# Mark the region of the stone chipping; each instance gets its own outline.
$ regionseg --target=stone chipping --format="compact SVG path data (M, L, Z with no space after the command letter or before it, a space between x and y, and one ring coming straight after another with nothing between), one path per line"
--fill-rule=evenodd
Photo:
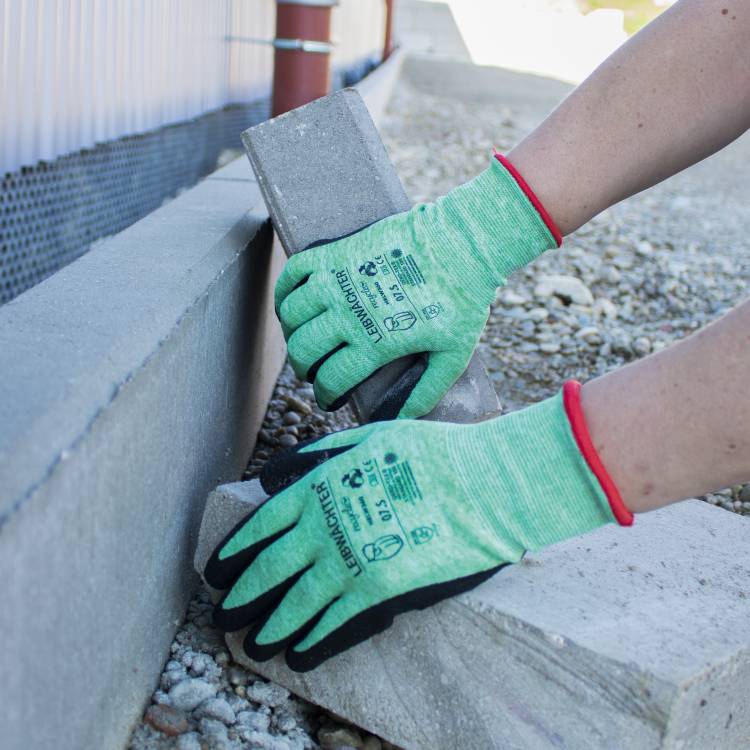
M746 296L750 254L739 230L728 229L718 243L711 221L686 221L699 200L691 184L670 182L603 213L566 241L562 249L548 253L512 277L493 304L480 349L507 412L552 395L566 378L588 379L659 350L719 317ZM290 750L363 748L367 750L392 750L393 746L291 695L286 690L232 663L220 633L211 627L211 603L202 590L190 605L185 622L176 637L158 687L131 741L130 750ZM466 102L419 91L402 79L394 95L383 131L386 147L413 201L432 200L485 167L492 144L503 152L522 137L527 122L512 109ZM299 441L356 424L348 406L332 415L321 411L314 403L311 385L298 381L287 364L279 379L244 478L254 478L272 454ZM706 502L750 515L750 485L731 487L703 498Z

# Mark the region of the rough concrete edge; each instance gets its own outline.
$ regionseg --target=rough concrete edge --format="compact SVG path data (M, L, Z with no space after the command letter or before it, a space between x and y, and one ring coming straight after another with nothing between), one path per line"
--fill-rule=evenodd
M683 683L675 693L671 709L662 738L664 750L703 750L706 746L706 738L693 731L695 723L705 724L707 712L704 707L710 702L714 704L712 713L708 713L709 720L716 718L717 712L716 704L723 706L723 695L716 695L717 683L720 691L723 684L725 690L734 693L738 692L732 682L737 680L737 674L741 675L740 684L745 688L750 682L750 649L746 649L740 654L733 654L720 662L709 666L702 672ZM725 732L732 726L732 731L721 738L722 747L743 748L750 746L750 725L747 720L749 713L746 709L745 720L740 719L733 722L733 712L729 712L723 728ZM718 711L723 716L726 709L719 706ZM686 728L689 736L686 740Z

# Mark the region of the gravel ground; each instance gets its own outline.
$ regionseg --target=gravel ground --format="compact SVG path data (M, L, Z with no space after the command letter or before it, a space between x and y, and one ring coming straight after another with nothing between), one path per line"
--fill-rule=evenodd
M739 231L718 243L712 221L694 221L693 207L701 197L692 184L669 183L606 212L565 242L563 249L549 253L515 276L498 295L480 347L506 410L517 409L554 393L566 378L588 379L667 346L719 316L746 296L750 253ZM211 605L203 592L191 603L186 621L177 635L158 690L132 740L131 750L235 750L255 748L270 750L344 749L387 750L393 746L352 727L231 662L219 633L210 626ZM413 201L434 199L484 168L490 153L480 147L490 143L504 151L519 139L534 117L506 106L431 94L411 86L407 76L397 87L383 131L387 147ZM348 407L332 415L315 407L311 387L297 380L287 365L279 380L245 478L252 478L271 454L308 437L354 425ZM750 514L749 485L715 493L703 499L731 510Z

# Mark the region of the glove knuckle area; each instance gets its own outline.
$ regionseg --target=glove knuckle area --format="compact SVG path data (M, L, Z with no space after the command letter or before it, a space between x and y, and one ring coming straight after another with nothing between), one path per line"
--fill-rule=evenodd
M248 633L243 645L246 653L255 660L262 661L272 657L291 644L299 642L312 630L328 609L339 597L335 579L325 575L320 564L316 564L304 572L287 591L276 607L254 625Z
M327 310L326 298L327 294L320 284L315 281L311 279L307 282L290 292L281 302L278 308L278 318L286 328L287 336L309 321L313 319Z
M334 411L343 406L348 400L352 392L377 369L378 365L371 362L371 358L357 346L343 344L316 363L309 373L311 379L316 400L323 410Z
M247 626L273 608L304 572L312 566L314 559L310 548L302 538L297 525L280 535L260 552L241 574L215 610L214 620L218 628L231 631Z
M346 327L341 325L335 313L327 311L297 329L289 338L287 345L287 350L290 362L298 377L313 382L317 373L326 360L348 345Z
M310 259L303 254L297 254L288 258L275 284L274 293L276 308L278 309L283 299L293 291L296 287L305 282L312 271Z

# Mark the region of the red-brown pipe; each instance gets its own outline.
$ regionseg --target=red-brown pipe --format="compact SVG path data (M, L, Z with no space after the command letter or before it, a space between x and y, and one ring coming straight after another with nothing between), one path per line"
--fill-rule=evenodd
M394 14L394 4L395 0L385 0L386 7L385 20L385 32L383 54L383 62L393 53L393 36Z
M309 46L316 49L330 48L331 34L331 10L338 0L301 0L295 3L288 0L277 0L276 31L272 104L272 116L278 115L326 95L330 90L330 53L325 51L307 51L301 48L286 49L281 45L292 46L296 43L313 42Z

